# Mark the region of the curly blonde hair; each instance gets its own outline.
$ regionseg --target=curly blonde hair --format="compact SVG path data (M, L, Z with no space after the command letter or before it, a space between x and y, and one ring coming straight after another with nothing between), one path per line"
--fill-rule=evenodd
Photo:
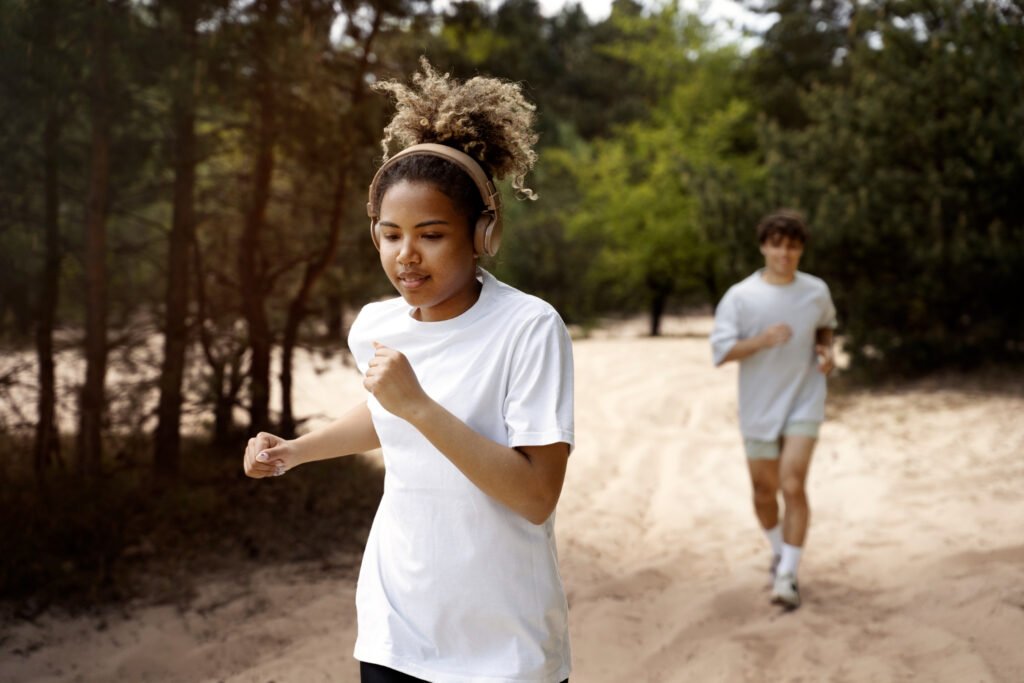
M374 89L388 93L395 98L397 113L385 128L382 142L384 161L388 160L390 143L395 140L404 147L422 143L437 143L447 145L464 152L480 163L486 173L496 179L511 177L514 190L521 196L536 200L536 194L525 185L525 177L538 159L533 147L539 137L533 130L535 106L525 99L518 84L488 77L476 77L460 82L436 71L425 57L420 57L422 72L413 75L411 88L397 81L384 81L373 85Z

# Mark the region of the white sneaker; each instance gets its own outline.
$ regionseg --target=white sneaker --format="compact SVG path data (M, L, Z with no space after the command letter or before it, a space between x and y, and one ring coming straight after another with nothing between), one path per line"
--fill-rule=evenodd
M772 603L782 605L788 609L795 609L800 606L801 602L797 580L794 574L784 574L776 577L774 583L771 598Z

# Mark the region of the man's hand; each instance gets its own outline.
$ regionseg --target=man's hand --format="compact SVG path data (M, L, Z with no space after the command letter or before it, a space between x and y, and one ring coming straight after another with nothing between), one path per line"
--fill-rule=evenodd
M792 336L792 329L786 323L779 323L766 329L759 335L762 348L769 348L780 345L787 342Z
M369 367L363 382L364 386L378 401L385 409L395 415L411 422L415 412L429 404L430 399L423 390L408 359L401 353L375 342L375 355L369 362Z
M834 354L831 344L815 344L815 351L818 363L817 367L820 372L827 375L835 368Z

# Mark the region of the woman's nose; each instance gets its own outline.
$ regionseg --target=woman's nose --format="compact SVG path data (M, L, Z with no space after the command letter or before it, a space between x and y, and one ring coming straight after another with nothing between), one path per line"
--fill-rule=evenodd
M416 262L418 259L418 254L415 249L414 241L410 238L403 238L400 247L397 257L398 263L405 264Z

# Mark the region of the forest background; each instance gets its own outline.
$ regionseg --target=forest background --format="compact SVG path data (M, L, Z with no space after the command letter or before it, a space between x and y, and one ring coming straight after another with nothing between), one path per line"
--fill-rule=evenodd
M488 266L504 281L549 300L583 334L608 316L644 314L655 336L666 312L709 308L760 261L753 229L761 215L782 205L806 212L813 236L801 267L831 284L851 376L869 384L939 371L1021 373L1024 345L1024 2L1016 0L768 0L749 7L777 20L742 45L676 3L646 5L616 0L608 17L595 21L573 3L549 17L534 0L455 2L440 9L415 0L91 0L0 0L0 445L0 505L10 526L0 543L0 597L14 614L29 617L51 607L76 610L140 595L180 598L183 580L236 562L326 558L339 537L359 548L379 492L379 472L354 458L312 477L253 487L241 477L243 440L261 429L294 436L310 417L293 411L295 358L345 359L345 327L362 304L391 293L367 234L365 187L381 157L379 139L392 105L369 88L376 80L410 77L421 55L460 79L482 74L517 80L538 108L540 160L530 183L542 200L518 203L505 187L508 232L502 254Z

